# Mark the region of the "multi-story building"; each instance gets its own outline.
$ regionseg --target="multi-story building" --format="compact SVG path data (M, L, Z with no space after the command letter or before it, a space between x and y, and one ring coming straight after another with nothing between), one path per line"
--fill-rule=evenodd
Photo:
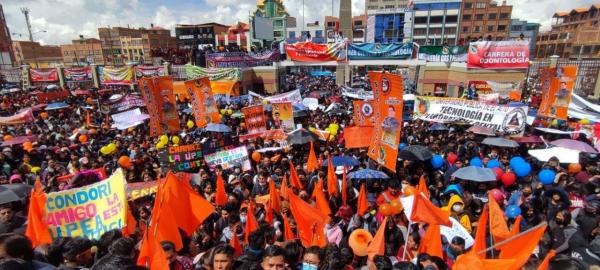
M459 19L461 15L461 2L457 0L414 0L414 4L412 16L412 40L420 45L454 45L458 44L459 31Z
M540 24L538 23L532 23L525 21L517 19L512 19L511 22L509 37L510 40L526 40L530 42L530 58L535 58L536 52L536 40L539 32Z
M258 0L256 10L251 14L249 19L251 43L261 44L265 41L269 42L274 41L283 41L287 36L288 19L290 16L286 10L282 0ZM273 40L264 40L259 37L255 37L258 29L254 29L254 17L259 17L270 20L272 22L273 34Z
M157 50L173 48L177 47L176 39L170 35L170 30L152 25L149 29L143 28L136 29L121 27L106 27L98 28L99 37L102 43L102 49L106 64L115 65L122 65L135 60L131 60L137 54L129 50L134 49L139 50L139 47L132 48L131 46L137 46L129 43L129 38L135 44L139 42L135 39L141 39L143 50L142 54L138 51L137 55L142 61L139 63L152 64L152 58L153 50ZM122 43L122 37L127 37L124 41L128 46L125 53Z
M84 39L82 35L80 39L72 40L72 44L59 45L62 55L64 65L68 67L73 66L86 66L92 64L105 64L105 59L103 55L102 46L100 39L90 38L85 38Z
M8 69L12 67L15 59L14 55L12 51L12 44L11 35L5 20L3 9L0 3L0 69Z
M509 36L511 21L512 6L506 5L506 1L502 1L502 5L498 5L495 0L463 0L461 12L462 16L460 27L460 35L459 42L467 44L470 41L479 39L486 40L492 40L496 41L507 40Z
M209 23L191 25L183 24L178 24L175 29L175 33L177 41L177 45L181 48L185 49L189 49L210 46L215 44L215 37L222 34L227 33L229 26L213 22Z
M118 40L120 40L121 50L121 55L126 64L135 64L144 63L144 40L140 37L135 37L123 36Z
M600 16L600 3L589 7L577 8L567 12L558 12L553 15L553 19L550 31L539 33L536 44L537 48L536 56L539 58L546 58L553 55L557 55L562 58L586 59L593 58L600 58L600 28L599 24Z
M412 17L409 6L409 0L366 0L366 16L365 20L366 24L365 42L385 43L400 42L405 41L406 33L406 24L410 24Z
M352 28L352 43L361 43L366 42L367 24L367 15L360 15L358 16L353 16L351 20ZM338 17L330 16L325 16L324 31L326 38L326 42L330 43L335 41L337 34L339 30L339 21Z
M13 41L12 46L16 61L17 64L22 65L26 64L34 68L45 68L54 67L62 65L63 59L60 47L58 46L47 46L41 45L37 42L25 41Z
M318 21L311 23L307 23L305 27L300 26L290 27L287 28L287 32L288 36L286 39L286 43L291 44L298 42L302 42L310 40L315 43L326 43L327 40L324 34L324 30L323 26Z

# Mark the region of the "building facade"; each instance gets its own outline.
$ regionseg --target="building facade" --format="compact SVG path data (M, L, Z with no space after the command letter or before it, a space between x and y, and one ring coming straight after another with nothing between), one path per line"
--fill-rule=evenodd
M564 12L558 12L553 15L553 21L550 31L539 33L536 44L536 56L539 58L547 58L553 55L557 55L561 58L584 59L600 58L600 28L599 24L600 16L600 3L589 7L579 8Z
M56 67L63 64L63 59L60 46L44 46L37 42L25 41L13 41L12 44L13 52L15 56L15 62L19 65L28 65L34 68L45 68Z
M461 15L461 2L456 0L414 0L414 4L412 16L412 41L422 45L454 45L458 44L459 36L459 19Z
M318 21L311 23L307 23L305 27L300 26L290 27L287 28L287 33L288 35L286 39L286 43L291 44L298 42L304 42L309 40L315 43L326 43L327 39L324 33L324 26L319 23Z
M103 55L102 45L100 39L90 38L86 38L88 39L80 38L82 39L72 40L72 44L60 45L60 48L63 60L63 64L68 67L77 66L86 66L92 64L105 65L105 59Z
M526 40L530 42L530 58L535 58L536 52L536 43L537 37L539 32L540 24L536 23L532 23L525 21L517 19L511 19L511 26L509 36L509 40Z
M220 46L226 46L233 47L231 46L239 47L240 50L249 50L248 43L248 34L250 29L248 24L241 22L239 22L227 28L226 32L222 33L221 35L217 35L214 41L216 42L215 45Z
M411 31L406 28L407 24L411 25L412 16L411 14L408 0L366 0L365 6L367 15L366 13L365 24L366 22L365 42L386 43L403 42L407 36L406 33Z
M2 6L0 3L0 69L7 69L12 68L15 58L13 53L12 46L11 34L6 23Z
M362 43L366 42L367 32L367 15L359 15L357 16L353 16L351 20L352 28L352 43ZM324 33L327 43L335 42L337 34L339 31L339 21L338 17L330 16L325 16L325 22L323 26Z
M269 44L262 44L266 41L269 43L273 41L281 41L286 39L287 35L288 19L290 16L286 10L282 0L258 0L255 11L251 14L249 19L251 43L257 45L261 44L266 45ZM272 22L273 34L273 40L264 40L256 37L257 29L254 29L254 17L259 17L270 20Z
M500 6L495 0L463 0L461 12L462 16L460 27L460 37L459 42L464 43L478 39L499 41L508 39L509 35L511 22L512 6L506 4L504 0Z
M98 32L102 47L102 52L105 59L104 62L108 65L123 65L134 60L137 55L139 63L149 64L153 63L152 55L154 50L159 50L172 49L177 47L176 38L170 35L170 30L152 25L149 29L143 28L137 28L139 29L120 27L108 27L98 28ZM140 48L138 39L141 39L142 47L142 53L138 52ZM124 43L128 48L122 47Z
M215 43L215 37L222 34L227 33L229 27L225 25L217 23L212 22L210 23L191 25L180 24L176 26L175 31L177 42L178 48L188 49L204 47L216 44Z

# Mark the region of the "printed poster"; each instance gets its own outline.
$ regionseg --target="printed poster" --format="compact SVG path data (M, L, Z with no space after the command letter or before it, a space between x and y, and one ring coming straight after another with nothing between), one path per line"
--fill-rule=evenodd
M88 66L89 67L73 68L64 68L63 71L64 78L65 82L79 82L92 81L93 77L92 72L92 68Z
M576 80L577 70L577 66L567 66L563 67L557 67L544 70L541 75L542 83L542 98L539 110L538 111L538 116L548 117L565 120L567 119L568 109L570 103L574 85Z
M272 103L272 117L274 122L282 129L287 132L295 130L292 104L290 101L285 103Z
M471 42L468 51L467 67L470 68L497 69L524 69L529 67L529 52L530 50L529 41L482 41L478 42Z
M227 150L219 151L215 153L206 155L204 160L212 171L217 165L221 165L224 170L235 167L241 167L243 171L248 171L252 169L250 161L248 156L248 152L246 146L241 146L243 147L239 147Z
M159 154L160 158L160 162L163 167L168 167L169 170L176 172L185 172L194 171L199 168L203 165L202 156L203 158L202 146L198 144L191 144L189 145L185 145L168 147L162 150Z
M244 52L226 52L210 53L206 55L206 66L210 68L243 68L259 66L272 66L273 62L278 62L280 58L279 50L267 50L269 51L248 53Z
M395 172L396 167L399 139L400 141L400 130L402 126L403 92L402 75L376 72L369 72L374 99L375 127L374 135L369 150L368 155L379 164Z
M418 53L418 60L424 60L428 62L465 62L467 59L467 52L465 47L461 46L420 46Z
M328 44L320 44L309 42L301 42L293 44L285 44L285 48L287 56L291 61L312 62L337 61L346 61L346 41L340 41L340 42Z
M133 83L133 68L129 66L122 67L106 67L102 68L102 72L101 81L102 84L129 84Z
M302 103L302 98L301 94L299 90L295 90L288 92L274 95L270 96L263 96L254 92L250 91L249 92L248 94L258 103L262 102L262 100L266 100L270 103L281 103L290 102L294 104Z
M47 193L46 212L45 220L49 226L50 232L53 238L81 236L90 239L99 239L101 235L111 230L120 229L126 224L126 182L122 170L118 169L115 173L105 180L89 185L82 187L59 192Z
M55 82L59 80L57 68L45 68L43 69L29 69L30 76L31 82Z
M357 44L348 44L348 58L351 59L407 59L412 57L413 49L413 43L392 43L388 44L372 43L359 43Z
M164 67L165 66L136 66L134 69L136 79L137 78L148 77L161 76L165 76L166 74Z
M245 124L248 134L254 134L261 133L266 131L266 118L264 114L264 109L262 105L256 105L258 106L245 107L241 109L244 115Z
M521 101L521 86L520 82L507 82L481 81L469 81L468 86L472 90L480 96L482 94L498 94L499 98L505 99L507 98L513 101Z
M354 121L356 126L374 126L375 124L374 101L372 100L368 101L364 100L353 100L354 112Z
M150 119L150 135L154 137L170 132L179 132L180 128L175 99L173 93L172 77L163 76L161 77L143 78L138 81L138 85L146 104Z
M129 183L127 184L126 193L128 200L134 200L155 194L157 192L158 184L157 186L158 181L151 181L147 182L143 182Z
M209 79L206 77L186 81L184 83L191 101L192 109L197 127L203 128L210 123L220 123L220 117L216 103L214 99Z
M240 92L240 86L242 75L241 68L207 68L199 67L188 64L185 66L186 70L187 79L190 80L205 77L209 78L213 94L220 94L230 96L239 96Z

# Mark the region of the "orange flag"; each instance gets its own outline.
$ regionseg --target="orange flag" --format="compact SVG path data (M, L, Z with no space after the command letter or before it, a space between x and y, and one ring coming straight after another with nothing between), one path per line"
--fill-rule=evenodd
M359 194L357 202L357 213L359 216L363 216L369 209L367 195L365 188L365 184L363 183L360 188Z
M289 163L290 169L290 179L291 185L295 188L299 189L303 189L303 186L298 176L294 165L290 159Z
M131 212L129 205L125 202L126 212L126 222L125 226L123 226L122 230L122 234L126 236L129 236L134 234L136 229L137 222L135 218Z
M423 237L419 246L418 253L426 253L432 256L436 256L442 258L443 258L443 252L441 238L440 229L440 225L431 223Z
M331 212L328 201L326 198L324 193L322 189L322 180L319 181L320 184L315 185L312 196L316 201L316 207L322 214L327 215L327 216L331 214Z
M522 216L520 215L516 217L514 222L511 228L510 233L511 236L516 235L520 233L520 225L522 220Z
M280 205L281 205L280 201L280 197L277 189L276 188L275 183L272 178L271 180L270 178L269 185L269 199L270 209L275 212L280 213L281 211Z
M258 229L258 223L255 216L254 205L255 204L251 202L248 207L247 210L247 217L245 227L245 243L248 244L249 242L249 236L250 234Z
M546 229L547 225L546 223L542 223L542 225L535 227L512 238L507 241L496 246L500 251L499 259L514 259L515 261L513 265L506 270L519 270L527 262L534 249L536 248Z
M227 194L225 190L225 184L221 174L217 174L215 203L218 206L224 206L227 202Z
M328 157L328 162L327 183L327 187L328 193L330 197L334 197L338 195L338 183L337 179L331 158L332 157Z
M288 218L284 216L283 218L284 228L284 240L288 241L292 241L296 238L293 232L289 223L289 219Z
M551 259L556 255L556 251L554 250L550 250L544 259L538 267L537 270L547 270L547 267L548 269L550 259Z
M341 189L342 189L341 193L342 195L342 199L343 205L347 205L347 182L346 167L344 167L344 169L342 179L342 184Z
M421 175L418 186L418 193L423 193L426 197L428 199L430 198L430 194L426 183L424 175Z
M476 254L480 259L485 259L487 253L478 253L481 251L485 250L487 246L486 237L487 232L488 214L488 208L489 207L485 206L478 221L478 223L475 237L473 246L471 248L470 252Z
M137 261L137 265L148 268L152 270L169 269L169 262L168 262L160 244L157 239L151 236L147 232L144 236L140 249L140 253Z
M314 142L311 142L309 155L308 158L306 171L310 173L319 168L319 164L314 150L313 143Z
M373 258L377 255L383 256L385 251L385 233L387 221L388 217L386 216L383 221L380 225L375 235L372 240L369 244L367 248L368 256L369 260L373 260Z
M505 218L504 213L498 204L492 196L491 191L489 194L488 192L489 207L490 231L494 239L494 243L496 243L506 239L510 236L510 232L507 225Z
M90 115L89 110L86 110L86 128L90 127L91 125L91 119Z
M284 198L284 200L288 200L288 189L287 176L284 174L282 182L280 187L279 194L280 196Z
M34 248L43 244L49 244L52 242L52 238L48 229L48 225L44 221L44 217L46 209L46 202L47 200L46 195L41 189L41 184L38 176L35 183L34 188L31 192L30 201L27 220L28 221L25 234L31 241Z
M327 244L324 232L325 225L330 221L330 217L321 213L321 212L307 203L291 192L289 192L290 208L292 214L295 220L299 237L303 246L308 247L315 245L323 247Z
M273 211L271 208L271 202L269 201L267 201L265 207L266 211L265 212L265 216L264 218L267 223L273 225L274 219L273 215Z
M183 242L179 231L176 214L172 207L165 203L159 202L157 205L155 202L155 206L152 211L151 225L149 229L150 236L151 240L153 238L159 243L163 241L170 241L174 243L176 250L183 248Z
M169 173L164 183L165 195L164 201L169 207L175 217L175 222L190 236L203 221L215 211L213 205L202 196L195 192L188 181L180 181L174 174Z
M498 259L482 259L474 254L470 253L465 253L467 254L460 255L455 262L451 270L473 270L477 269L494 270L504 270L511 266L514 262L514 260Z
M421 194L416 194L414 199L412 212L410 219L414 222L424 222L430 224L444 225L449 227L453 226L452 225L449 212L444 211L434 205L430 202L428 198Z
M232 238L230 240L230 246L235 250L234 254L236 257L242 255L243 251L241 244L237 236L237 235L234 234Z

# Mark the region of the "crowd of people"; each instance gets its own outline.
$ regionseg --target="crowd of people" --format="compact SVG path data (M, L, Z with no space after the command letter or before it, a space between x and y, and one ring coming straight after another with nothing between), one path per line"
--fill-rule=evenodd
M352 100L342 96L332 77L313 78L306 74L292 74L285 79L291 87L285 90L301 89L303 96L317 97L324 108L335 102L343 113L328 113L318 109L296 118L295 122L306 128L324 129L334 123L340 127L338 134L327 140L264 152L252 164L252 171L243 171L240 167L210 170L206 165L192 172L189 179L196 192L210 202L215 202L218 173L226 181L227 204L219 207L190 236L182 232L184 247L178 250L173 242L163 241L160 245L173 270L206 269L344 269L452 269L458 257L470 251L462 237L442 238L443 256L419 252L427 227L424 223L410 222L403 211L387 216L384 254L371 257L357 255L349 243L353 231L363 229L375 236L383 220L381 205L413 193L423 177L432 203L458 221L474 237L482 214L490 197L503 209L515 204L520 210L520 224L515 225L516 216L506 220L509 227L518 226L523 232L546 221L549 225L536 249L521 269L536 269L551 250L558 254L550 260L548 269L597 269L600 264L600 162L596 155L580 155L579 170L575 170L556 157L547 162L539 162L528 154L528 149L544 147L534 143L523 143L517 148L494 147L480 143L486 136L468 132L465 125L448 125L447 131L430 130L431 123L416 120L405 122L401 129L401 147L419 145L444 158L443 166L434 168L430 161L399 160L395 171L387 170L369 158L366 149L349 149L345 147L344 128L354 126ZM159 160L158 137L151 137L147 123L123 130L113 128L111 119L98 107L114 94L134 94L127 90L93 91L92 96L71 96L64 100L70 107L51 111L35 110L35 120L25 124L0 126L0 133L5 141L22 136L36 136L31 149L24 149L22 144L4 145L0 153L0 183L5 184L25 183L31 185L39 178L45 192L54 192L83 186L102 180L92 169L104 168L109 175L120 167L128 183L155 181L169 173ZM0 205L0 269L146 269L136 263L143 234L151 219L154 196L147 196L128 202L137 222L136 233L125 237L120 230L109 231L95 241L80 237L55 238L51 244L35 247L23 233L27 224L27 198ZM306 165L312 146L320 162L334 156L353 157L360 164L347 168L350 172L368 168L381 171L390 177L385 180L350 180L347 186L347 203L343 203L341 196L327 196L330 222L325 226L326 246L303 246L299 240L286 240L283 219L289 219L291 230L297 235L297 228L287 200L281 197L281 213L274 213L273 222L267 222L267 208L258 202L253 213L249 213L249 202L260 196L269 195L270 181L280 190L284 178L290 179L290 164L294 165L303 189L294 188L294 193L308 204L315 205L314 188L328 189L318 180L327 178L328 166L309 172ZM247 133L243 119L233 117L227 111L237 112L250 103L219 103L223 123L232 129L229 133L207 132L186 124L194 117L185 111L191 106L186 99L177 103L182 133L168 135L168 145L203 144L214 150L245 145L250 155L260 149L283 146L278 142L260 138L240 141L239 136ZM479 158L484 165L496 159L504 172L511 172L510 160L516 156L522 156L532 167L531 173L508 185L501 181L485 182L467 181L453 177L452 173ZM33 95L26 91L2 96L0 116L8 116L40 104ZM362 183L366 188L369 209L362 215L357 214L357 203ZM542 185L537 176L542 168L556 171L556 179L550 184ZM249 233L243 230L250 214L259 221L259 229ZM566 135L542 134L528 127L525 135L543 135L547 141ZM236 237L242 242L243 252L238 256L229 242ZM267 129L278 129L280 124L267 113ZM101 153L101 147L114 143L115 150L108 154ZM340 182L345 169L337 167L336 173ZM85 141L72 134L74 130L86 136ZM488 257L497 258L498 252L490 249ZM592 143L582 134L577 140ZM487 236L488 246L493 246L492 236ZM68 180L58 180L69 174L75 175ZM119 162L124 155L131 164Z

